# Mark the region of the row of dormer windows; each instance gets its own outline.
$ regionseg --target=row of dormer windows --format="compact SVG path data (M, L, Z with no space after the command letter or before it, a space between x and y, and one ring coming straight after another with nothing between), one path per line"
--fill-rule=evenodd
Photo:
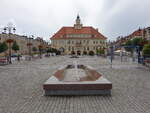
M96 44L105 44L105 41L103 40L97 41L99 40L92 40L94 41L90 40L66 40L68 41L60 40L53 40L53 42L52 43L57 45L58 44L87 44L91 43Z

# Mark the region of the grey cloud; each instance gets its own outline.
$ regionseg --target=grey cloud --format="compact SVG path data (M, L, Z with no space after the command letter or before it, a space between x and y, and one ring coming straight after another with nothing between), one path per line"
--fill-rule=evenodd
M60 29L63 26L70 26L74 24L77 13L79 13L81 17L83 25L92 26L98 28L104 35L110 39L115 39L117 36L122 35L126 35L137 29L139 27L145 27L149 26L150 22L150 15L148 14L150 9L149 4L150 6L150 1L148 0L112 0L57 0L53 1L47 0L10 0L1 0L0 7L0 28L8 23L8 21L13 20L17 27L18 34L19 33L21 33L31 35L42 36L46 39L47 39Z

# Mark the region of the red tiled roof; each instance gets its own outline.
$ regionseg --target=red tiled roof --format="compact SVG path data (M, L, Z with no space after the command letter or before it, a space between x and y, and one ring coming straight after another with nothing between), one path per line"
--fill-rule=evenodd
M66 38L64 39L68 38L72 38L70 37L66 37L67 34L89 34L94 35L90 38L94 38L107 39L107 38L100 33L95 29L92 27L83 27L80 29L76 29L73 27L62 27L58 32L51 37L51 39L62 39ZM96 34L96 38L95 36Z
M130 35L128 36L132 38L134 37L137 36L142 36L143 31L144 30L140 29L135 31Z

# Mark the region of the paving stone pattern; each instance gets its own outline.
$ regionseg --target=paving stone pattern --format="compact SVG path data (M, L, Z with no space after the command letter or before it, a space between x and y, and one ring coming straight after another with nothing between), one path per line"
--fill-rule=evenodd
M32 61L22 61L18 63L17 61L10 65L0 66L0 113L150 113L150 70L142 66L135 63L129 62L122 62L115 60L113 63L113 68L110 68L109 60L104 58L94 57L84 57L76 59L72 59L67 56L60 56L58 57L54 57L39 59ZM72 60L77 60L82 64L87 64L95 68L96 70L113 83L112 96L49 96L45 96L42 87L43 83L62 65L68 64L74 61Z

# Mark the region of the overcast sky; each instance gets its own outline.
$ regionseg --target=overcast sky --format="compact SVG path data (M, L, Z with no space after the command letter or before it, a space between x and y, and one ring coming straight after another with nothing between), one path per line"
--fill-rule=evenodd
M11 22L15 24L17 31L15 32L26 35L31 35L40 36L47 40L63 26L73 26L73 23L74 25L77 14L79 13L83 25L88 26L93 26L94 28L98 28L99 30L104 36L108 37L108 40L112 40L119 36L119 35L123 35L124 36L129 34L140 27L146 27L150 26L150 0L0 0L0 30L4 26L9 22Z

